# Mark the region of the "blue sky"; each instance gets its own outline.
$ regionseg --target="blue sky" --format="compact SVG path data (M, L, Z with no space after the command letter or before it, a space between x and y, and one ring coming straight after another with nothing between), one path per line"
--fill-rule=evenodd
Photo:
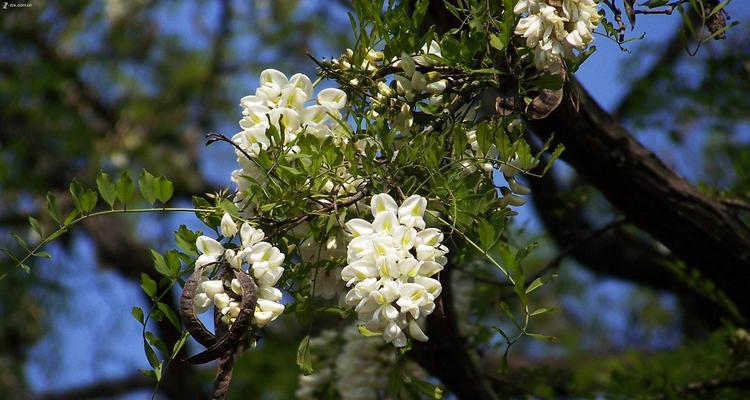
M140 325L130 317L131 307L141 300L140 288L113 273L96 269L90 245L84 235L76 235L74 253L68 259L52 249L56 261L40 267L47 276L55 275L71 290L66 312L59 314L51 323L52 332L32 352L27 370L31 386L39 392L81 385L101 379L124 375L146 366L140 339ZM615 43L600 36L596 39L597 52L582 66L577 76L594 97L607 109L612 109L628 86L628 80L637 78L640 71L622 68L623 62L634 55L620 50ZM670 36L680 21L678 15L671 16L639 16L638 29L630 34L634 37L645 31L645 39L630 46L657 46ZM212 146L203 155L203 172L215 182L227 185L233 155L228 147ZM164 225L155 217L150 217L141 223L138 232L165 245L171 243L171 233L179 224L189 222L181 217L171 217ZM191 18L187 10L178 6L164 7L160 18L166 22L164 27L191 38L199 38L195 25L184 22ZM591 297L608 296L615 301L630 290L630 286L615 280L603 280L592 293ZM639 139L651 148L658 149L665 145L664 136L646 133L639 134ZM533 228L539 227L530 207L522 207L518 219ZM746 20L750 13L737 5L730 5L730 12L736 20ZM249 93L256 83L255 78L249 78L241 84ZM213 21L214 7L203 9L205 21ZM604 321L614 327L622 326L623 321L612 315L610 320ZM223 126L232 130L237 122L224 121ZM226 158L230 163L217 163L211 160ZM670 160L675 166L680 167L680 160ZM650 60L646 58L640 65L647 66ZM145 393L132 398L148 398ZM241 118L238 107L236 119ZM197 46L206 46L198 41ZM290 75L297 71L286 71Z

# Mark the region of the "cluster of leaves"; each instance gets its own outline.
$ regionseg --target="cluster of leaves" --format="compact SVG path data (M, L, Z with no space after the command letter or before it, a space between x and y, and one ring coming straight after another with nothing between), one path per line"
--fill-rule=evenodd
M47 193L47 205L48 217L57 224L57 229L51 232L46 232L37 218L30 216L29 221L31 228L38 236L38 244L31 246L17 234L11 234L25 254L20 258L7 248L2 250L24 271L29 272L27 261L32 257L50 258L50 254L40 249L46 245L68 231L73 226L87 218L100 215L130 212L143 212L165 210L167 208L128 209L128 205L136 201L136 185L129 171L123 171L115 183L107 173L100 171L96 181L97 190L84 188L80 181L74 180L69 186L70 200L64 203L72 203L73 209L67 212L62 211L57 198L52 192ZM144 169L138 180L138 189L143 199L152 206L158 200L163 206L172 196L174 191L172 182L161 176L156 177ZM109 209L94 211L100 198L108 205ZM9 272L3 272L4 276Z

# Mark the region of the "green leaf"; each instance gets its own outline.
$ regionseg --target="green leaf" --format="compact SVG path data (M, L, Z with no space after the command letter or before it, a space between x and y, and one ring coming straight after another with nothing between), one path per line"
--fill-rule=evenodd
M145 332L145 336L149 343L150 344L164 354L168 354L168 348L162 339L161 339L150 331Z
M544 283L541 276L540 278L536 278L531 284L530 283L526 290L526 294L530 293L539 287L541 287Z
M481 245L484 250L490 250L495 243L497 238L494 227L486 220L481 220L477 229Z
M527 288L525 293L528 294L550 281L556 279L558 275L556 274L550 274L552 275L547 275L537 278L529 284L528 288Z
M194 232L189 229L185 225L181 225L175 233L175 237L177 246L181 249L187 254L193 257L197 257L198 255L196 244L196 239L200 236L201 232Z
M382 334L380 333L375 332L371 331L362 325L359 325L358 328L359 333L365 337L382 336Z
M185 256L173 249L165 253L166 264L168 268L170 273L169 278L175 279L179 277L179 275L181 264L181 257Z
M540 308L530 313L529 316L531 317L542 314L554 311L554 308L546 308L542 307L544 308Z
M509 306L506 302L502 301L499 303L501 310L505 313L508 318L513 319L514 317L512 312Z
M47 208L50 215L53 220L60 225L61 223L61 215L55 196L49 191L46 196L47 200Z
M403 380L402 374L400 368L396 365L389 374L388 383L386 389L387 393L393 397L398 398L400 393Z
M292 167L279 165L278 168L290 173L291 174L295 176L301 175L304 173L303 172L297 169Z
M149 204L153 205L156 200L155 189L154 191L155 181L155 177L150 173L144 169L138 179L138 187L140 192L142 196Z
M84 195L84 189L80 182L74 179L71 183L69 187L69 191L71 194L74 205L77 210L82 213L86 213L83 209L82 202L82 198Z
M133 199L135 192L135 185L131 176L128 171L123 171L120 176L115 189L117 199L122 203L125 208L129 202Z
M298 348L296 362L300 369L305 375L310 375L313 371L312 360L309 345L310 338L307 334L302 340Z
M158 309L162 312L174 327L179 331L181 326L180 320L176 313L166 304L159 301L156 305Z
M115 186L111 179L109 175L102 171L100 171L96 181L97 187L102 198L111 208L114 207L114 203L116 199Z
M546 174L547 172L551 167L554 161L558 159L565 149L565 146L562 144L558 144L553 152L550 157L542 173L542 175Z
M10 233L10 236L18 243L20 247L24 249L26 252L31 253L31 252L27 244L24 239L19 236L18 234L14 233Z
M144 351L146 355L148 361L150 365L154 368L156 368L160 363L160 361L157 355L154 350L149 343L145 340L144 341Z
M98 200L98 196L95 191L91 190L86 190L82 196L80 200L80 204L82 208L82 213L86 214L90 213L96 206Z
M154 380L159 381L161 377L157 377L157 375L155 371L154 370L138 369L138 372L145 376Z
M157 283L150 276L145 273L141 273L141 286L143 290L148 296L152 298L152 299L156 297L157 289Z
M68 214L63 223L64 226L70 225L78 216L79 215L78 210L73 210Z
M499 36L495 34L491 34L490 37L490 45L494 48L498 50L502 50L506 47L502 40Z
M547 341L558 341L557 337L552 336L534 333L526 333L527 336L537 339Z
M173 193L173 183L161 175L154 180L153 185L153 192L157 199L163 204L164 204L172 197Z
M39 236L43 238L44 236L44 232L42 228L42 227L37 219L31 216L30 215L28 219L32 228Z
M187 340L189 336L190 336L188 331L183 331L180 339L176 342L175 343L172 350L171 359L174 359L183 347Z
M131 311L131 315L138 321L142 324L144 323L144 313L142 309L140 307L134 306Z
M169 277L173 276L170 269L167 264L165 259L162 254L155 250L151 248L151 254L154 264L155 270L164 276Z
M49 241L48 242L53 240L65 233L68 230L66 229L59 229L48 236L45 240Z

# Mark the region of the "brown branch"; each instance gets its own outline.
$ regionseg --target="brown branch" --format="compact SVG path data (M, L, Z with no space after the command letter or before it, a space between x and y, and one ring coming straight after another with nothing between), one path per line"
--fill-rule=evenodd
M720 202L700 192L663 163L658 157L640 144L610 115L598 105L576 80L572 79L565 87L567 95L564 101L548 118L530 123L534 131L543 141L555 134L555 140L565 145L564 158L631 221L667 246L673 253L712 281L740 306L742 314L750 317L750 293L740 284L750 277L750 229L740 221Z

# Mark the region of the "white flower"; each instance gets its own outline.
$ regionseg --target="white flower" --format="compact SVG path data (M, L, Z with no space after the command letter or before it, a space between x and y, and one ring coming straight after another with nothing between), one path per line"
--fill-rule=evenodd
M279 249L266 242L260 241L265 237L264 232L245 223L240 228L241 245L238 249L226 249L217 241L206 236L197 237L196 245L202 254L196 262L196 268L200 268L216 262L221 255L231 267L238 270L234 273L244 273L242 266L245 262L251 263L250 272L258 285L258 299L253 322L257 327L262 327L274 320L283 312L284 306L278 302L282 299L282 292L273 286L279 281L284 269L281 265L286 257ZM220 312L222 323L229 325L233 324L241 311L240 302L233 299L244 294L238 278L224 280L209 280L202 276L194 297L193 306L197 314L208 311L213 303ZM231 237L237 234L237 226L228 214L224 214L220 228L223 236ZM225 285L237 296L232 297L225 289Z
M514 7L514 14L526 15L519 20L514 32L518 35L525 37L527 47L534 50L534 61L537 69L545 69L555 73L560 70L563 58L568 58L574 55L573 50L583 51L593 40L593 32L601 18L597 11L597 3L593 0L565 0L551 4L544 0L520 0Z
M406 199L400 207L390 195L377 193L371 200L372 223L362 219L351 219L346 225L349 232L354 236L347 246L347 265L341 272L341 278L350 289L345 296L345 304L354 308L360 321L368 330L382 334L383 340L401 348L407 344L407 334L417 340L428 340L416 323L434 311L435 307L434 301L440 294L442 288L438 280L430 278L442 269L447 260L445 256L448 250L442 243L443 235L437 228L425 229L424 215L427 202L422 196L414 195Z
M362 219L353 219L348 221L345 225L348 230L354 237L363 236L367 236L375 232L371 223Z
M347 99L346 93L339 89L333 88L327 88L318 93L317 100L320 105L336 110L342 109L346 105Z
M285 307L281 304L273 301L262 299L257 300L256 308L254 314L255 321L258 327L262 327L266 325L276 319L284 311Z
M413 58L407 53L403 52L401 56L401 61L400 65L407 77L411 77L416 70L416 66Z
M275 302L279 302L282 297L282 292L278 289L274 287L265 286L259 288L258 294L258 298Z
M335 120L342 117L340 110L347 105L347 94L339 89L331 88L322 90L317 96L317 104L313 105L313 83L306 75L297 73L288 79L282 72L269 68L261 73L259 86L253 95L245 96L241 100L243 118L238 122L242 130L231 138L236 147L235 152L240 168L232 173L232 180L237 186L238 191L234 200L245 216L251 216L258 211L248 206L247 201L251 194L247 192L251 181L262 184L267 178L266 172L248 157L255 158L274 148L281 148L287 154L294 154L300 151L299 147L293 144L300 135L311 135L322 140L332 137L335 145L345 145L351 135L347 127L340 124ZM344 168L343 190L349 193L355 192L358 185L362 182L361 178L351 176ZM283 127L284 143L272 143L271 138L276 136L268 134L267 130L273 127L279 130ZM337 185L325 185L332 191Z
M387 211L393 212L397 212L398 207L394 199L389 195L384 193L372 196L370 204L373 216L377 216L379 213Z
M386 327L383 333L383 338L386 343L393 343L397 347L404 347L407 342L406 336L401 327L397 323L392 321Z
M228 307L230 302L231 302L231 299L227 293L223 292L222 293L218 293L214 295L213 300L216 305L216 307L222 309L220 308Z
M197 248L200 253L207 256L216 257L221 257L224 253L224 247L217 241L209 237L202 235L197 238L196 243Z
M200 286L202 292L206 294L212 300L217 294L224 293L223 282L220 280L208 280L202 282Z
M261 241L265 236L264 232L260 229L256 229L247 223L243 223L240 229L240 234L242 245L243 247L248 248Z
M194 297L194 308L196 313L202 313L208 311L212 304L211 298L205 293L197 293Z
M275 85L279 87L285 86L289 81L286 76L286 75L279 71L274 69L267 69L262 71L260 77L260 81L261 85Z
M228 213L224 213L224 214L221 220L220 228L221 234L225 237L233 237L237 233L238 229L236 224Z
M427 92L433 95L437 95L442 94L445 90L447 86L447 80L443 79L429 84L427 84L425 88Z
M419 229L424 229L425 225L425 221L423 220L423 216L426 209L427 201L426 199L418 195L413 195L406 199L398 210L398 221L402 224L408 227L415 227Z

